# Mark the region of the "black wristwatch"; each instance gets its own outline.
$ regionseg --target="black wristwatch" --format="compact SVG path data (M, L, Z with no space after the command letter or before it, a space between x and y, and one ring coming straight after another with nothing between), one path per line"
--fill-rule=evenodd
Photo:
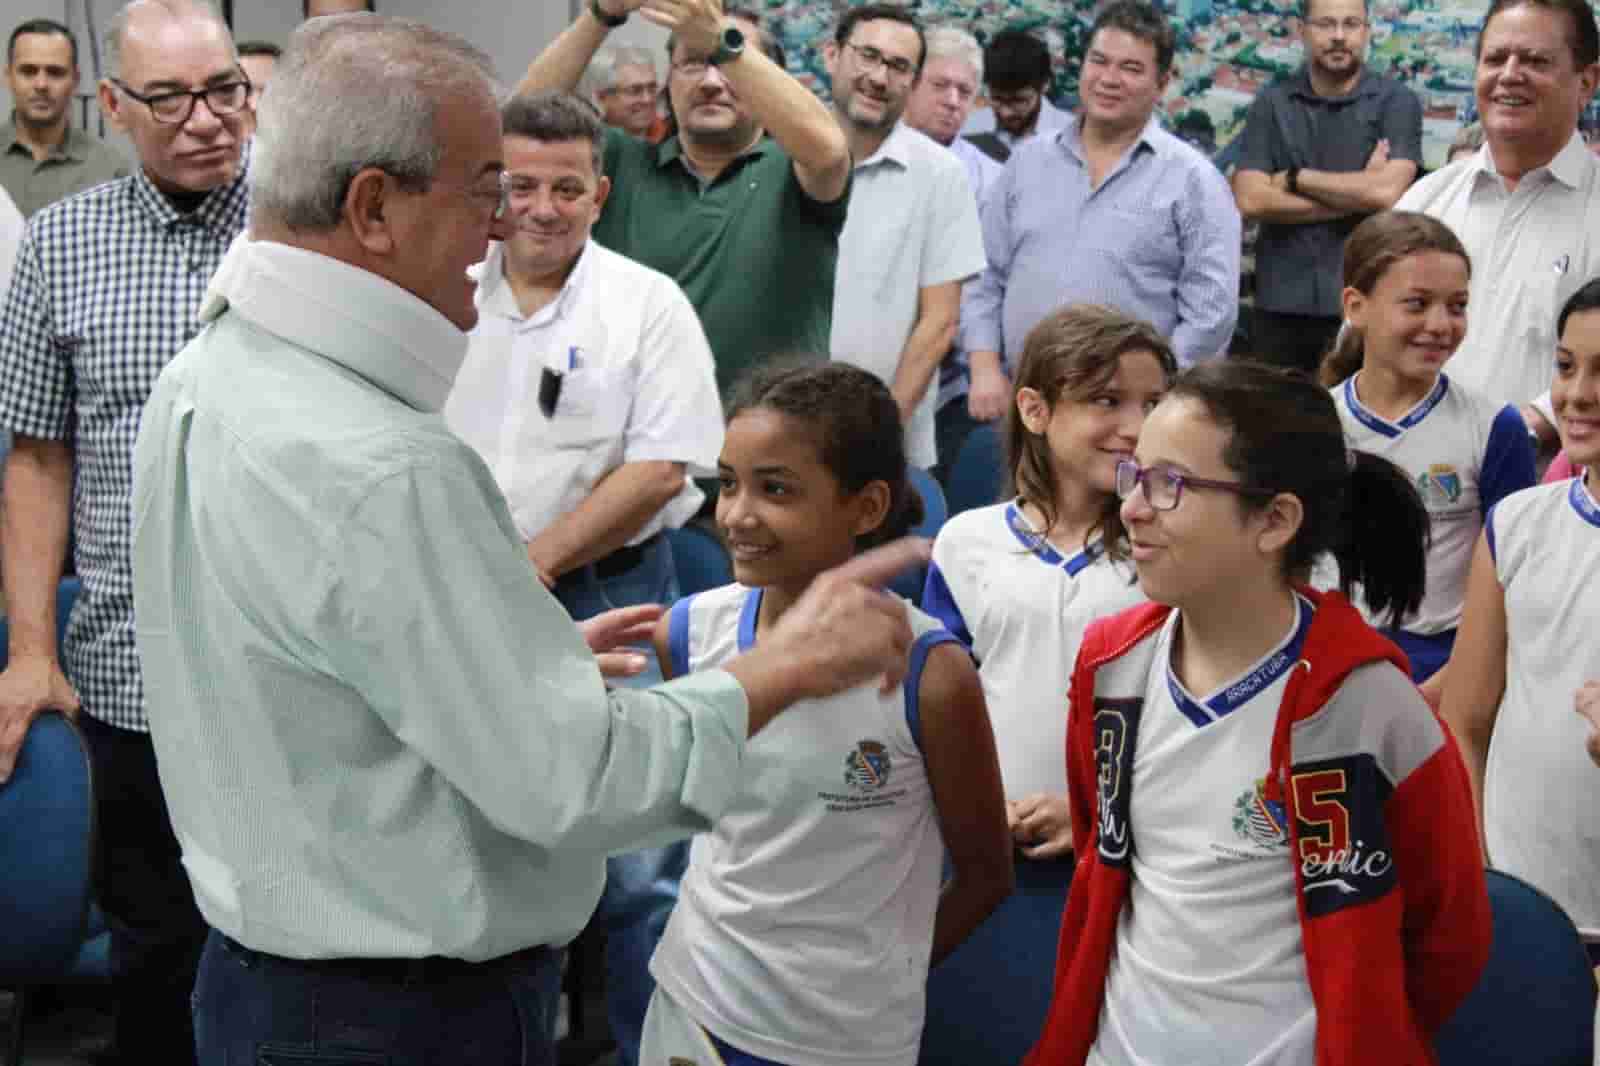
M609 15L600 7L599 0L589 0L589 9L591 14L601 23L608 28L614 29L623 25L628 21L629 15L626 11L620 15Z
M723 29L716 48L706 60L712 65L720 65L735 60L743 53L745 45L745 34L735 25L728 25Z
M1286 188L1290 193L1298 195L1298 179L1300 168L1297 166L1290 166L1286 172Z

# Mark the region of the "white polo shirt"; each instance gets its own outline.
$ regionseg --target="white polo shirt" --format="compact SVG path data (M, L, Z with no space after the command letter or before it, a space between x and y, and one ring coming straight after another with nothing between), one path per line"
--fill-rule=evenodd
M689 478L714 475L724 433L710 349L693 306L672 279L590 241L586 245L557 299L525 318L503 273L503 249L497 243L477 270L480 319L443 411L450 428L484 458L505 497L520 534L529 540L586 498L603 476L625 463L650 461L682 462L687 468L683 489L628 542L637 545L665 528L679 526L696 512L704 497ZM546 368L563 376L556 407L549 417L540 409L540 384Z
M986 265L975 199L962 162L940 144L900 122L873 155L855 165L847 219L840 237L830 343L831 357L863 367L891 385L903 350L917 322L920 289L976 277ZM937 367L906 431L908 460L927 468L937 462L934 419L937 384Z
M1445 222L1463 242L1473 264L1466 339L1447 365L1452 378L1498 403L1528 404L1548 391L1552 379L1559 309L1581 285L1600 273L1600 164L1576 133L1548 165L1530 172L1508 193L1497 172L1488 146L1412 185L1395 207L1422 212Z

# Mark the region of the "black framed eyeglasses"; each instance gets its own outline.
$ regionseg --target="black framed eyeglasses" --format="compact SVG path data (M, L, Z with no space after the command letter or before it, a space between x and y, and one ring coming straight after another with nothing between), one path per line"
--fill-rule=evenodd
M1223 490L1247 497L1268 498L1275 494L1271 491L1255 488L1241 483L1199 478L1186 474L1164 465L1143 468L1131 458L1118 461L1116 468L1115 490L1119 499L1126 500L1142 485L1146 501L1156 511L1171 511L1179 505L1185 488Z
M249 99L251 83L247 77L240 80L211 86L201 90L183 90L165 91L146 95L134 90L119 79L109 79L117 88L130 97L148 107L157 122L168 125L181 125L189 119L196 101L203 98L209 111L216 117L226 117L244 109Z
M909 78L914 74L917 68L913 62L903 57L888 57L876 48L869 46L859 46L847 42L844 46L855 52L862 66L869 72L881 67L898 78Z

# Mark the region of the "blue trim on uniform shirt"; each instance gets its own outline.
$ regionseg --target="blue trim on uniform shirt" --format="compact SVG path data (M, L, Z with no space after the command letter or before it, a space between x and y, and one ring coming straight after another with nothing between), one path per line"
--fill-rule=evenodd
M921 674L928 654L933 648L945 643L961 643L952 633L944 629L931 629L917 638L910 651L909 668L902 686L904 695L906 721L912 737L919 751L923 750L919 700Z
M1525 423L1515 405L1507 405L1494 417L1478 478L1481 513L1486 523L1489 509L1506 496L1537 484L1536 454Z
M737 634L737 645L740 652L748 651L754 645L758 618L763 592L762 588L750 589L741 611Z
M1494 513L1497 503L1486 510L1484 517L1484 533L1491 560L1497 562L1494 521Z
M1006 506L1005 519L1007 526L1022 546L1046 564L1064 568L1069 577L1073 577L1095 561L1104 550L1103 545L1098 542L1090 543L1069 558L1063 557L1046 539L1031 528L1015 503Z
M1448 378L1441 372L1429 395L1397 422L1392 423L1370 411L1361 404L1356 392L1355 383L1357 375L1353 375L1344 382L1344 395L1347 406L1354 418L1368 428L1386 437L1397 438L1406 430L1419 424L1437 407L1448 391Z
M1177 679L1172 669L1169 652L1167 675L1169 691L1179 710L1197 727L1203 727L1221 719L1244 704L1293 668L1297 662L1314 613L1311 603L1297 594L1298 621L1294 632L1256 668L1203 702L1194 699Z
M1594 526L1600 527L1600 506L1592 499L1585 486L1583 476L1574 476L1569 493L1569 500L1573 508L1585 521Z
M941 571L936 563L930 563L923 590L921 609L938 620L965 645L970 649L973 641L972 635Z
M683 677L689 673L690 606L697 594L679 599L670 609L668 621L668 654L674 677Z

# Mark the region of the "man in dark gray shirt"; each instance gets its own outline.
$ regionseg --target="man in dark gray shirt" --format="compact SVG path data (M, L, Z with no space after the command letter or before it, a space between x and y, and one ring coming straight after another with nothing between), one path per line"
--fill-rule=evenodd
M1413 93L1398 82L1364 69L1369 30L1365 0L1304 0L1300 20L1305 62L1301 70L1261 91L1249 111L1232 188L1242 216L1262 223L1256 247L1256 289L1251 350L1260 359L1313 372L1339 329L1342 253L1345 237L1368 215L1392 207L1417 176L1421 159L1421 103Z

